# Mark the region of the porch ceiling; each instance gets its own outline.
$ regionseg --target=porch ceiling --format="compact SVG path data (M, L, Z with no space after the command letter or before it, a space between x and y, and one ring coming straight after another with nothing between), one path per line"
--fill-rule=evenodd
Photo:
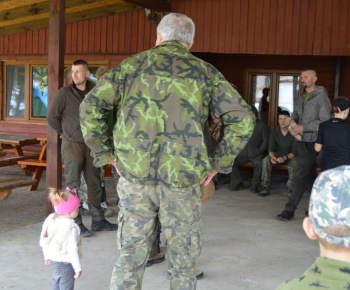
M49 0L0 0L0 35L6 35L48 27L49 23ZM170 0L85 0L66 0L65 19L66 23L74 22L131 11L146 8L159 12L170 12Z

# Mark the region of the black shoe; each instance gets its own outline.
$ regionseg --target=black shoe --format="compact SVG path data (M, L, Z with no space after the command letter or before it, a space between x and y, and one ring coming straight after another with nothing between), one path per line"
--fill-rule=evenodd
M287 221L291 220L294 216L294 212L284 210L281 214L277 215L277 218L283 221Z
M92 221L91 230L96 232L99 231L105 230L108 231L116 231L118 229L118 225L117 224L113 224L104 219L105 220L97 221Z
M91 232L81 223L80 225L79 223L80 230L80 234L82 237L86 237L91 236Z
M198 280L204 277L204 272L201 270L197 270L196 275L196 279ZM168 279L171 279L172 272L170 271L172 270L167 270L167 273Z
M164 261L165 259L165 254L163 253L157 253L154 257L150 257L147 262L146 264L146 268L147 267L151 266L156 263L160 263Z
M259 193L259 186L252 186L251 188L251 192L255 193Z
M244 188L243 182L238 182L240 183L234 183L230 184L229 190L233 191L237 191L241 189L245 189Z
M309 210L305 211L305 216L308 217L309 215L308 216L308 211Z
M263 197L270 195L270 189L266 187L267 188L265 188L257 195Z

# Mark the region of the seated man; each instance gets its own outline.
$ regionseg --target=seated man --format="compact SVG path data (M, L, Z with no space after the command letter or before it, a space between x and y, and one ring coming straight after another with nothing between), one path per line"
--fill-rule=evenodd
M349 289L350 249L350 210L349 206L350 202L350 166L341 166L336 168L327 170L321 173L314 183L310 199L309 208L309 217L305 217L303 224L304 231L311 240L318 240L320 251L320 257L317 258L312 266L308 269L298 278L283 283L277 287L277 290L306 289Z
M283 165L287 165L288 169L289 177L287 184L288 189L290 194L292 189L293 185L294 178L293 173L296 162L295 158L297 149L297 142L295 138L291 135L288 129L288 126L290 114L288 111L282 111L278 113L278 123L280 124L273 128L271 132L270 137L268 149L269 155L264 158L262 162L262 184L263 189L258 195L263 197L270 194L270 184L272 167L277 166Z
M258 119L258 112L256 108L252 106L251 111L255 114L256 118L256 124L252 135L249 141L245 147L241 152L236 158L233 165L231 175L230 174L231 180L229 189L233 191L239 190L244 188L244 187L240 173L239 168L240 165L244 165L245 163L250 162L254 165L254 171L252 180L251 185L251 191L255 193L259 193L259 186L261 181L262 171L262 161L266 154L268 148L269 136L269 128L265 123Z

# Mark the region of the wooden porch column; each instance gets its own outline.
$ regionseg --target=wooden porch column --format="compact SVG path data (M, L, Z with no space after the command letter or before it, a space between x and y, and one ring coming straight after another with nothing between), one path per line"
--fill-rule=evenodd
M48 65L48 107L49 109L55 94L63 85L64 61L65 37L65 0L50 0L49 25ZM47 129L47 154L46 158L47 162L46 175L47 176L46 180L47 194L50 187L61 189L62 185L62 168L60 146L60 141L59 137L53 129L48 124ZM46 216L53 212L52 204L47 199L46 206Z

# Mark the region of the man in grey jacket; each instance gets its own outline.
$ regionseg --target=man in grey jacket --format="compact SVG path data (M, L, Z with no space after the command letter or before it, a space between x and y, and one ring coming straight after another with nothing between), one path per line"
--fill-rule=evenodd
M298 157L295 172L295 181L293 186L292 193L288 201L285 205L285 210L277 216L280 220L286 221L291 219L294 217L294 213L305 191L308 187L316 160L318 155L314 148L314 145L317 138L317 131L320 123L330 119L331 106L326 89L321 86L316 86L317 77L316 72L312 69L304 69L301 74L301 82L304 92L298 100L291 118L297 123L292 129L295 134L299 134L302 133L302 139L298 146Z
M101 207L102 191L100 175L100 168L96 168L93 164L93 158L89 147L85 143L80 126L79 115L79 107L85 96L95 85L87 79L90 73L87 63L83 60L78 60L73 63L71 72L73 83L62 88L56 93L48 112L47 117L48 124L61 136L62 140L61 149L62 161L64 165L64 175L67 188L79 190L80 184L80 177L82 172L87 183L88 199L88 203L89 209L92 215L92 223L91 227L92 231L99 231L104 230L113 231L117 230L117 224L112 224L105 220L104 213ZM83 237L90 236L91 232L83 225L80 212L75 221L79 226Z

